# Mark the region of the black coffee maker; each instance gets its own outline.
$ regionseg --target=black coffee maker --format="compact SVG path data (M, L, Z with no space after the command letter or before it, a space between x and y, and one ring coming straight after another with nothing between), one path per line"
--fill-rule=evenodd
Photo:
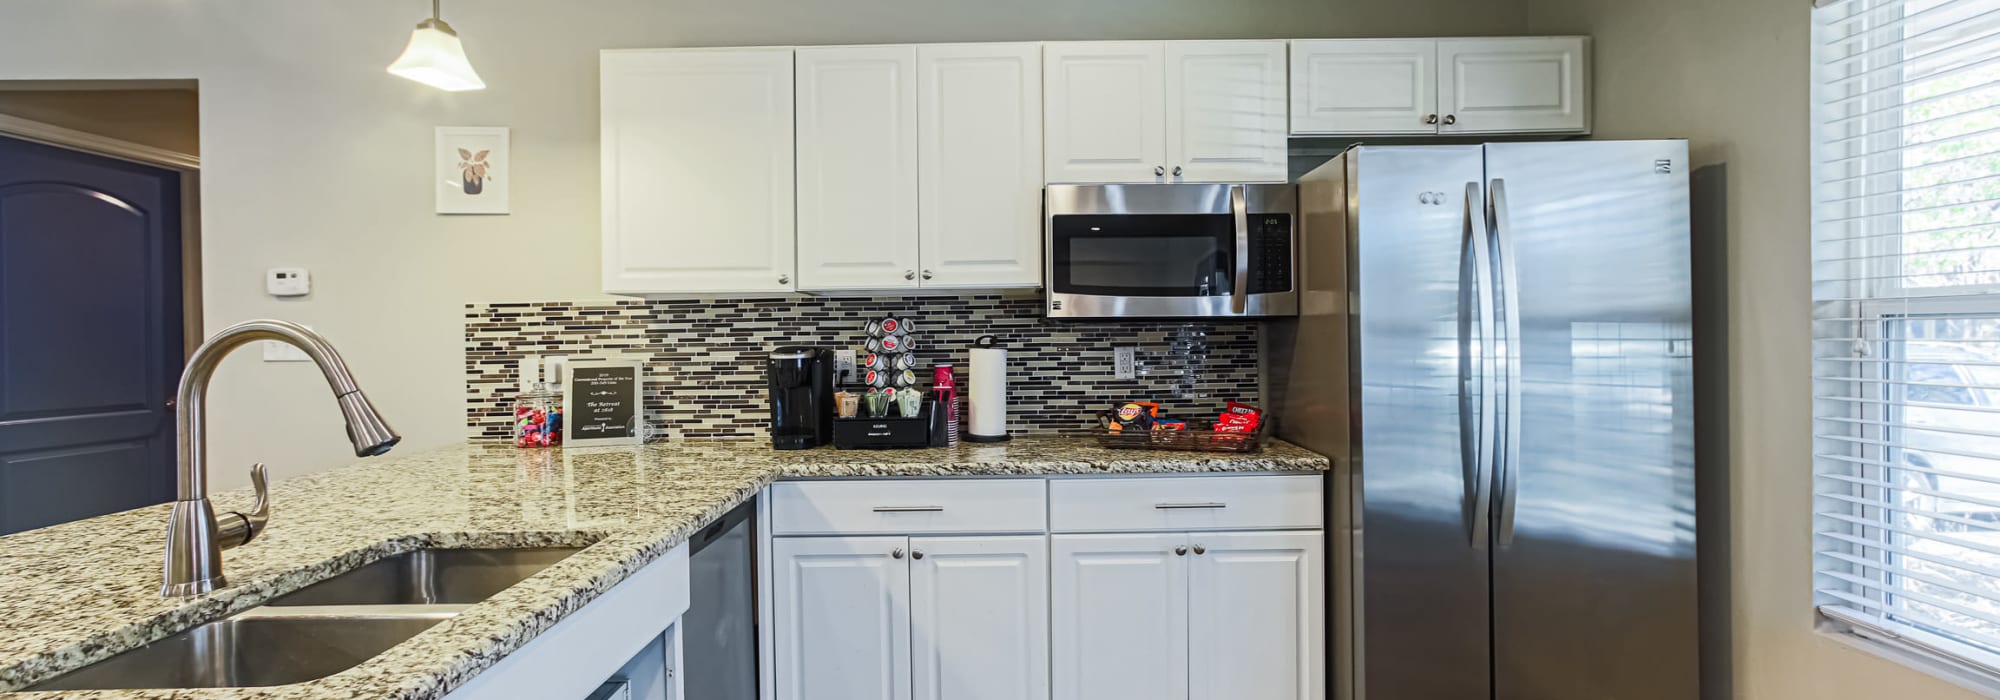
M772 416L770 430L773 448L780 450L807 449L831 443L833 419L834 352L829 348L794 346L774 349L767 361Z

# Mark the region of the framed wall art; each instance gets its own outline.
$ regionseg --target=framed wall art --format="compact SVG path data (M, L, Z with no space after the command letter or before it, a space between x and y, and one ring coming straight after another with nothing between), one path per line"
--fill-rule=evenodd
M434 185L436 192L436 212L442 214L509 214L510 185L513 175L509 150L509 130L504 127L436 127Z

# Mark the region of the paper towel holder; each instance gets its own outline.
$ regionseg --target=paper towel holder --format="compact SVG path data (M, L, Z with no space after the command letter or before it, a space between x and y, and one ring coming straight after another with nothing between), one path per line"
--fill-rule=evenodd
M1004 442L1010 439L1006 429L1006 387L1007 361L1006 350L995 335L983 335L976 339L970 355L967 390L969 417L963 437L967 442L982 443ZM998 363L998 382L992 381L992 363Z

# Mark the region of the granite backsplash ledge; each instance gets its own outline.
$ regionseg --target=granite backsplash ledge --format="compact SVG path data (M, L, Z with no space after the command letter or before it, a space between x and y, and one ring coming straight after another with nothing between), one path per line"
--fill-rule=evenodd
M920 376L927 386L930 365L951 362L964 382L969 349L980 335L996 335L1009 350L1009 429L1018 433L1043 433L1086 427L1110 402L1133 399L1158 400L1178 416L1214 416L1228 400L1255 400L1259 325L1252 321L1134 322L1051 321L1042 317L1040 294L985 294L947 297L762 297L467 304L465 319L468 433L472 438L507 438L517 386L516 361L530 354L644 361L644 412L652 437L765 437L769 421L763 358L772 348L788 345L859 347L867 320L890 312L913 319ZM1134 346L1139 377L1128 381L1114 378L1114 346Z

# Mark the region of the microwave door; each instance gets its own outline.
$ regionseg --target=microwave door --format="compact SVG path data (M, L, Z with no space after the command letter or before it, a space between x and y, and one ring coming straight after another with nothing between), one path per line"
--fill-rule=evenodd
M1195 185L1116 185L1112 186L1050 186L1046 241L1048 310L1051 317L1092 318L1170 318L1237 317L1296 313L1291 262L1293 194L1289 186ZM1275 296L1293 302L1280 309Z

